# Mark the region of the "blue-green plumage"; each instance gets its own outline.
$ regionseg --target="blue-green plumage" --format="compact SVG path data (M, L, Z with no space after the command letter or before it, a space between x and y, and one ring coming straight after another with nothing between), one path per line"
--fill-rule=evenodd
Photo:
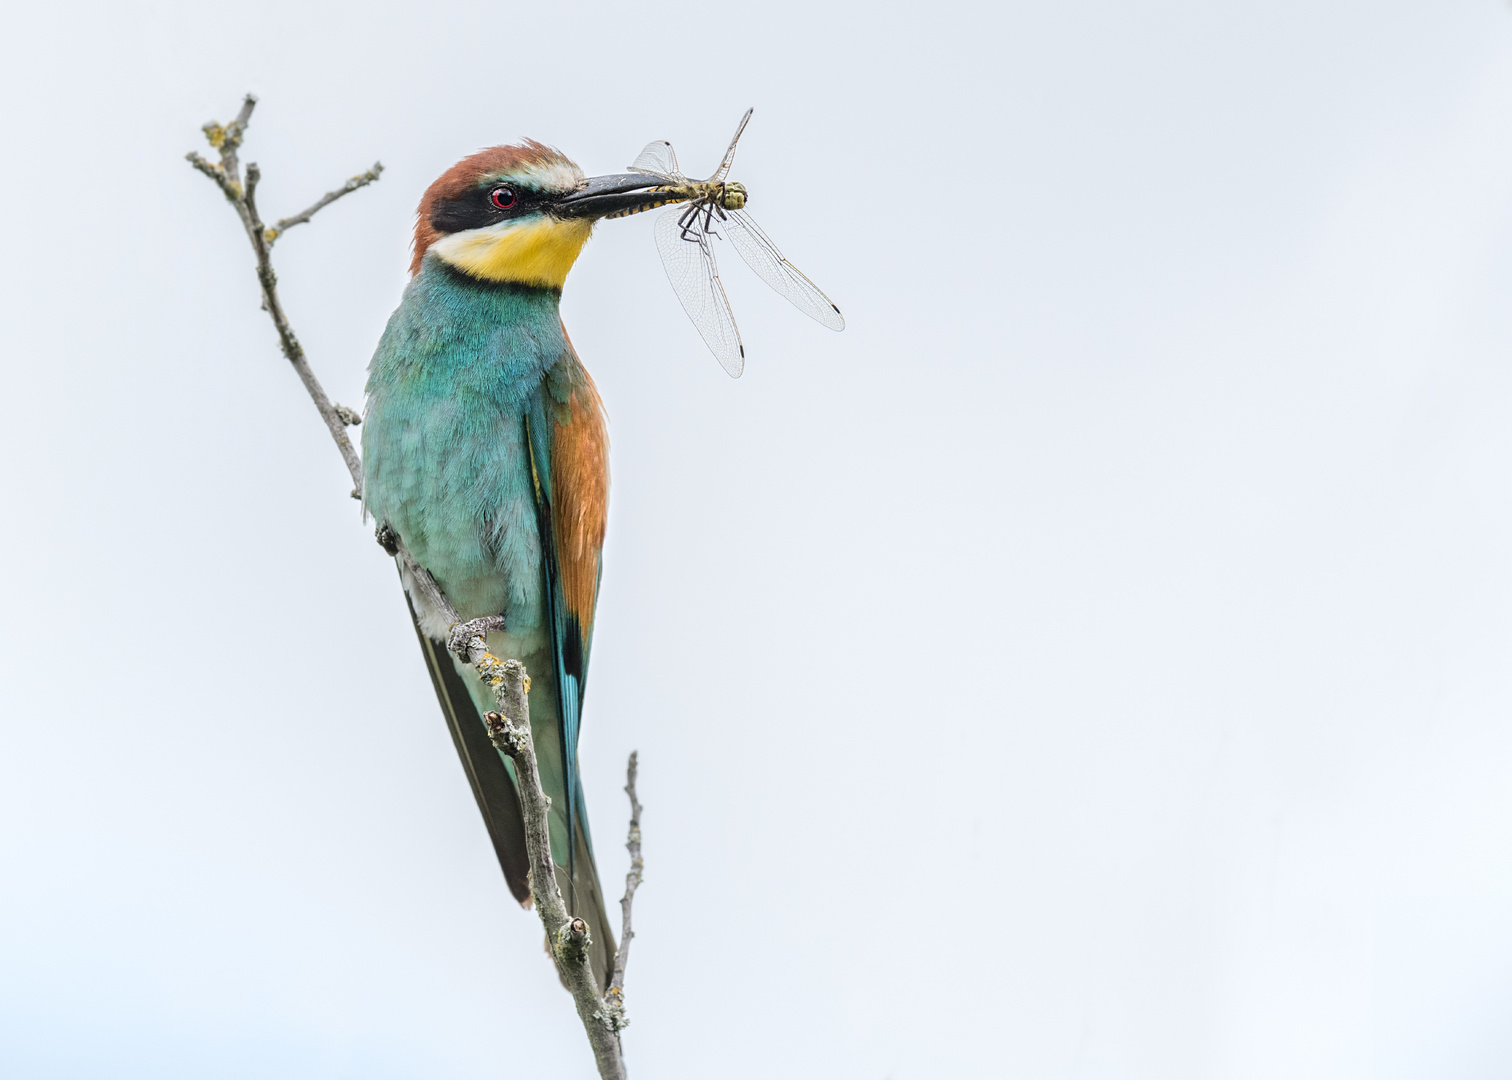
M541 547L526 431L528 422L545 427L548 371L575 362L561 329L556 295L548 290L478 282L454 272L432 255L410 283L383 336L370 367L363 445L367 471L363 498L370 513L396 531L417 561L433 573L463 618L502 613L512 634L544 633L546 615Z
M599 554L564 550L553 508L570 473L557 461L573 446L568 434L584 387L592 387L563 331L557 289L487 281L458 272L432 252L421 263L392 316L370 366L362 449L366 466L364 498L368 513L394 531L414 559L432 574L463 620L486 615L503 615L507 629L489 637L495 654L524 661L532 676L531 719L546 794L552 799L550 829L554 861L571 871L563 880L598 942L600 972L613 945L594 866L575 760L593 613L571 610L564 578L590 556L595 584ZM512 779L512 763L469 761L460 739L493 704L487 689L467 670L445 673L452 700L465 686L472 707L451 701L436 683L497 848L511 841L500 837L478 769L498 779L498 766ZM409 589L419 628L433 643L446 637L445 619ZM437 645L428 646L434 678L437 665L455 663Z

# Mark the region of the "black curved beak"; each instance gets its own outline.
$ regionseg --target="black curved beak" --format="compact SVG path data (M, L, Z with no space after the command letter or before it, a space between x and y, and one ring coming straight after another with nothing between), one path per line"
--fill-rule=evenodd
M668 198L666 192L656 192L648 189L667 186L669 181L643 173L627 173L594 177L587 180L582 188L560 199L552 209L556 216L568 218L599 218L632 214L678 200Z

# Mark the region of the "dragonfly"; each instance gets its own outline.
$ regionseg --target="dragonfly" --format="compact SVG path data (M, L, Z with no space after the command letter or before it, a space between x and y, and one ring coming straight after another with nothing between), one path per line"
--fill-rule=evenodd
M632 172L652 175L667 182L660 190L674 206L655 221L654 232L659 253L673 290L707 346L730 376L739 378L745 366L744 347L726 294L719 276L713 241L726 238L757 277L807 315L832 330L841 332L846 324L837 306L806 276L788 261L744 209L749 194L743 185L727 179L740 138L755 109L746 110L718 168L706 181L692 181L680 171L673 146L665 140L651 141L629 167Z

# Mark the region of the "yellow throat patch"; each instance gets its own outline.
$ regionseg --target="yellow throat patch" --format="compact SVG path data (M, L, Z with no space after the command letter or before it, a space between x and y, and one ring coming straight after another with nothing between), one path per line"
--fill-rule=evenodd
M543 215L453 234L438 240L431 248L446 262L465 273L486 280L560 289L592 231L593 222L585 219L558 219Z

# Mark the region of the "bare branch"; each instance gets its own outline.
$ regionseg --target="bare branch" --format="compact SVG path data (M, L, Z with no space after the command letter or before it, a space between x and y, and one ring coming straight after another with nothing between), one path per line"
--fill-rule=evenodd
M394 530L386 524L381 524L375 532L375 540L386 553L396 558L403 575L408 575L403 586L412 595L416 590L423 594L426 600L443 614L448 624L456 630L460 617L431 574L421 566L407 550ZM487 626L482 632L504 628L501 617L498 626ZM486 651L481 636L477 641L477 651ZM465 663L470 663L469 655L458 654L458 659ZM362 498L360 489L353 489L352 496L358 499Z
M622 1030L629 1022L625 1014L623 1000L623 988L630 944L634 937L632 914L634 896L643 879L640 818L642 808L637 796L638 752L632 751L628 759L626 792L632 807L626 847L630 855L630 867L626 877L625 892L620 902L622 910L622 926L619 946L613 960L611 981L605 996L605 1019L615 1031Z
M500 711L484 714L494 747L514 760L524 824L532 896L560 976L574 1000L603 1080L624 1080L625 1072L619 1036L608 1002L601 998L588 959L590 929L584 920L568 915L557 881L548 832L549 802L541 786L529 721L528 676L522 663L512 659L501 662L486 652L473 662L480 678L492 687Z
M297 224L308 222L316 212L342 197L378 180L384 168L381 162L376 162L372 168L351 178L341 187L329 192L307 209L288 218L281 219L274 225L264 230L265 239L270 246L284 233Z
M234 184L230 182L220 167L208 161L196 152L191 151L185 156L191 165L217 183L228 200L236 203L239 197L239 184Z
M364 480L360 459L346 431L347 423L331 402L310 366L303 349L289 324L277 293L277 278L270 261L270 244L256 206L255 195L260 172L255 163L248 165L243 185L237 153L257 99L248 93L236 118L229 124L223 126L213 121L203 126L207 140L220 154L220 164L212 164L193 152L186 156L192 166L213 180L238 212L257 259L256 272L262 291L263 306L273 320L283 353L295 369L327 427L350 473L356 490L360 492ZM306 212L305 220L322 204Z
M442 612L450 625L455 625L461 620L458 613L428 570L421 566L396 538L394 542L397 557L412 580L433 606Z
M257 274L263 289L264 306L275 324L284 354L295 369L327 427L347 466L356 487L362 488L363 472L359 457L347 434L345 423L335 409L312 370L283 310L276 290L277 280L270 261L270 250L255 203L255 188L261 174L258 166L253 163L248 165L244 201L248 214L247 231L257 257Z
M622 910L622 930L620 946L614 959L611 990L622 991L629 946L635 935L632 926L632 911L634 896L643 879L642 838L640 822L642 807L638 800L636 786L638 771L638 752L633 751L628 759L626 792L632 807L626 847L630 855L630 868L626 876L625 892L620 902Z
M248 92L245 97L241 108L233 121L223 127L214 121L209 122L203 127L207 140L221 155L223 170L232 184L240 185L239 163L237 153L258 98Z

